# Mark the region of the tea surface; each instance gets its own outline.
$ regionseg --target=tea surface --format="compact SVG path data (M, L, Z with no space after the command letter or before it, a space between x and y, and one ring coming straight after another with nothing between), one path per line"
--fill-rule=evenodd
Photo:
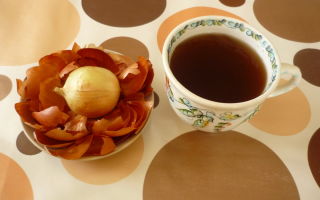
M186 39L175 48L170 61L170 66L173 73L176 78L182 85L195 94L206 99L218 102L231 103L242 102L250 100L260 95L265 88L267 75L261 59L253 49L243 42L239 40L223 34L203 34Z

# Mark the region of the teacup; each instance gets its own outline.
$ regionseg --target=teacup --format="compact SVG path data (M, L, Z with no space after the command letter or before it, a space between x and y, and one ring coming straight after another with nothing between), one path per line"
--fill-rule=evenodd
M166 91L171 106L177 115L183 120L197 129L208 132L217 132L230 130L252 118L259 109L260 105L268 98L285 93L297 86L301 78L301 73L298 67L292 65L281 63L274 47L266 37L250 25L237 19L220 16L202 16L183 22L173 29L167 37L164 44L162 52L162 59L166 77ZM225 34L242 41L252 48L258 55L261 59L266 72L267 78L264 90L259 96L247 101L234 103L224 103L212 101L201 97L188 90L185 86L181 84L173 74L170 67L170 59L177 45L189 38L197 35L211 33ZM289 80L285 83L278 86L279 79L285 75L286 79L289 75Z

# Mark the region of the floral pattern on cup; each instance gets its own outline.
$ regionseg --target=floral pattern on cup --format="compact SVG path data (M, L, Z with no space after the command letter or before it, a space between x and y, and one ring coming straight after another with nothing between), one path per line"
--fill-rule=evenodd
M221 113L219 116L219 119L225 121L229 121L237 119L241 117L239 114L234 114L231 112L223 112L225 113Z
M211 121L211 124L214 120L214 118L215 114L207 111L201 110L191 105L189 100L185 98L180 98L177 100L176 101L185 106L187 107L185 108L175 108L184 115L186 116L194 119L194 121L192 125L195 127L202 128L207 126Z
M231 125L233 125L229 122L219 122L218 124L214 126L214 130L217 132L221 131L227 127Z
M178 31L177 32L172 38L168 46L167 50L168 56L169 56L172 50L173 44L184 34L189 30L195 29L196 28L200 26L224 26L231 29L236 29L243 33L247 36L259 42L259 45L264 48L269 58L269 62L271 63L272 67L271 81L267 84L266 90L270 87L275 80L279 69L276 60L275 54L273 49L267 40L261 35L257 33L253 30L251 28L247 27L242 23L237 22L230 19L209 19L203 20L203 19L191 23L186 25Z
M170 85L168 78L166 76L166 89L167 95L173 108L178 112L182 114L190 119L192 119L192 126L199 129L207 127L211 125L212 126L214 131L217 132L222 131L226 128L232 125L231 121L236 120L242 117L241 115L236 113L230 112L225 112L217 114L203 109L201 109L193 105L192 104L187 98L183 97L175 97L174 93Z

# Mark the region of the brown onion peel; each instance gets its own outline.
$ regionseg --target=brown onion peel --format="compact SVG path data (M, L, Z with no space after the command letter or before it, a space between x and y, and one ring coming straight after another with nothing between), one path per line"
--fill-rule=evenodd
M17 79L17 91L21 98L21 101L15 104L15 109L25 124L34 129L34 136L36 141L44 146L52 155L67 159L78 159L90 156L101 156L109 154L117 148L118 141L125 140L129 134L137 134L144 125L152 108L145 100L152 91L151 83L154 75L150 61L140 56L136 63L129 58L119 54L109 54L98 48L81 48L75 43L72 50L64 50L45 56L39 60L39 65L28 69L25 80L21 80ZM93 66L105 68L112 71L118 78L121 90L121 94L115 108L110 112L99 117L91 118L71 111L64 99L54 95L54 87L63 87L70 73L75 70L82 67L88 63Z

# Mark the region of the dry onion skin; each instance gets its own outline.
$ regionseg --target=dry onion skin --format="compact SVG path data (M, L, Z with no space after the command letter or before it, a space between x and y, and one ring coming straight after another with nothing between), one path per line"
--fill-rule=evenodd
M103 49L95 47L81 48L75 43L72 50L64 50L42 57L39 61L39 66L35 66L27 70L25 80L17 80L17 91L22 100L15 104L15 109L25 124L33 128L36 141L44 146L52 155L66 159L78 159L89 156L103 156L114 151L118 143L133 134L137 134L145 123L152 108L145 100L153 91L151 85L154 75L151 62L142 56L136 62L123 55L105 52Z

